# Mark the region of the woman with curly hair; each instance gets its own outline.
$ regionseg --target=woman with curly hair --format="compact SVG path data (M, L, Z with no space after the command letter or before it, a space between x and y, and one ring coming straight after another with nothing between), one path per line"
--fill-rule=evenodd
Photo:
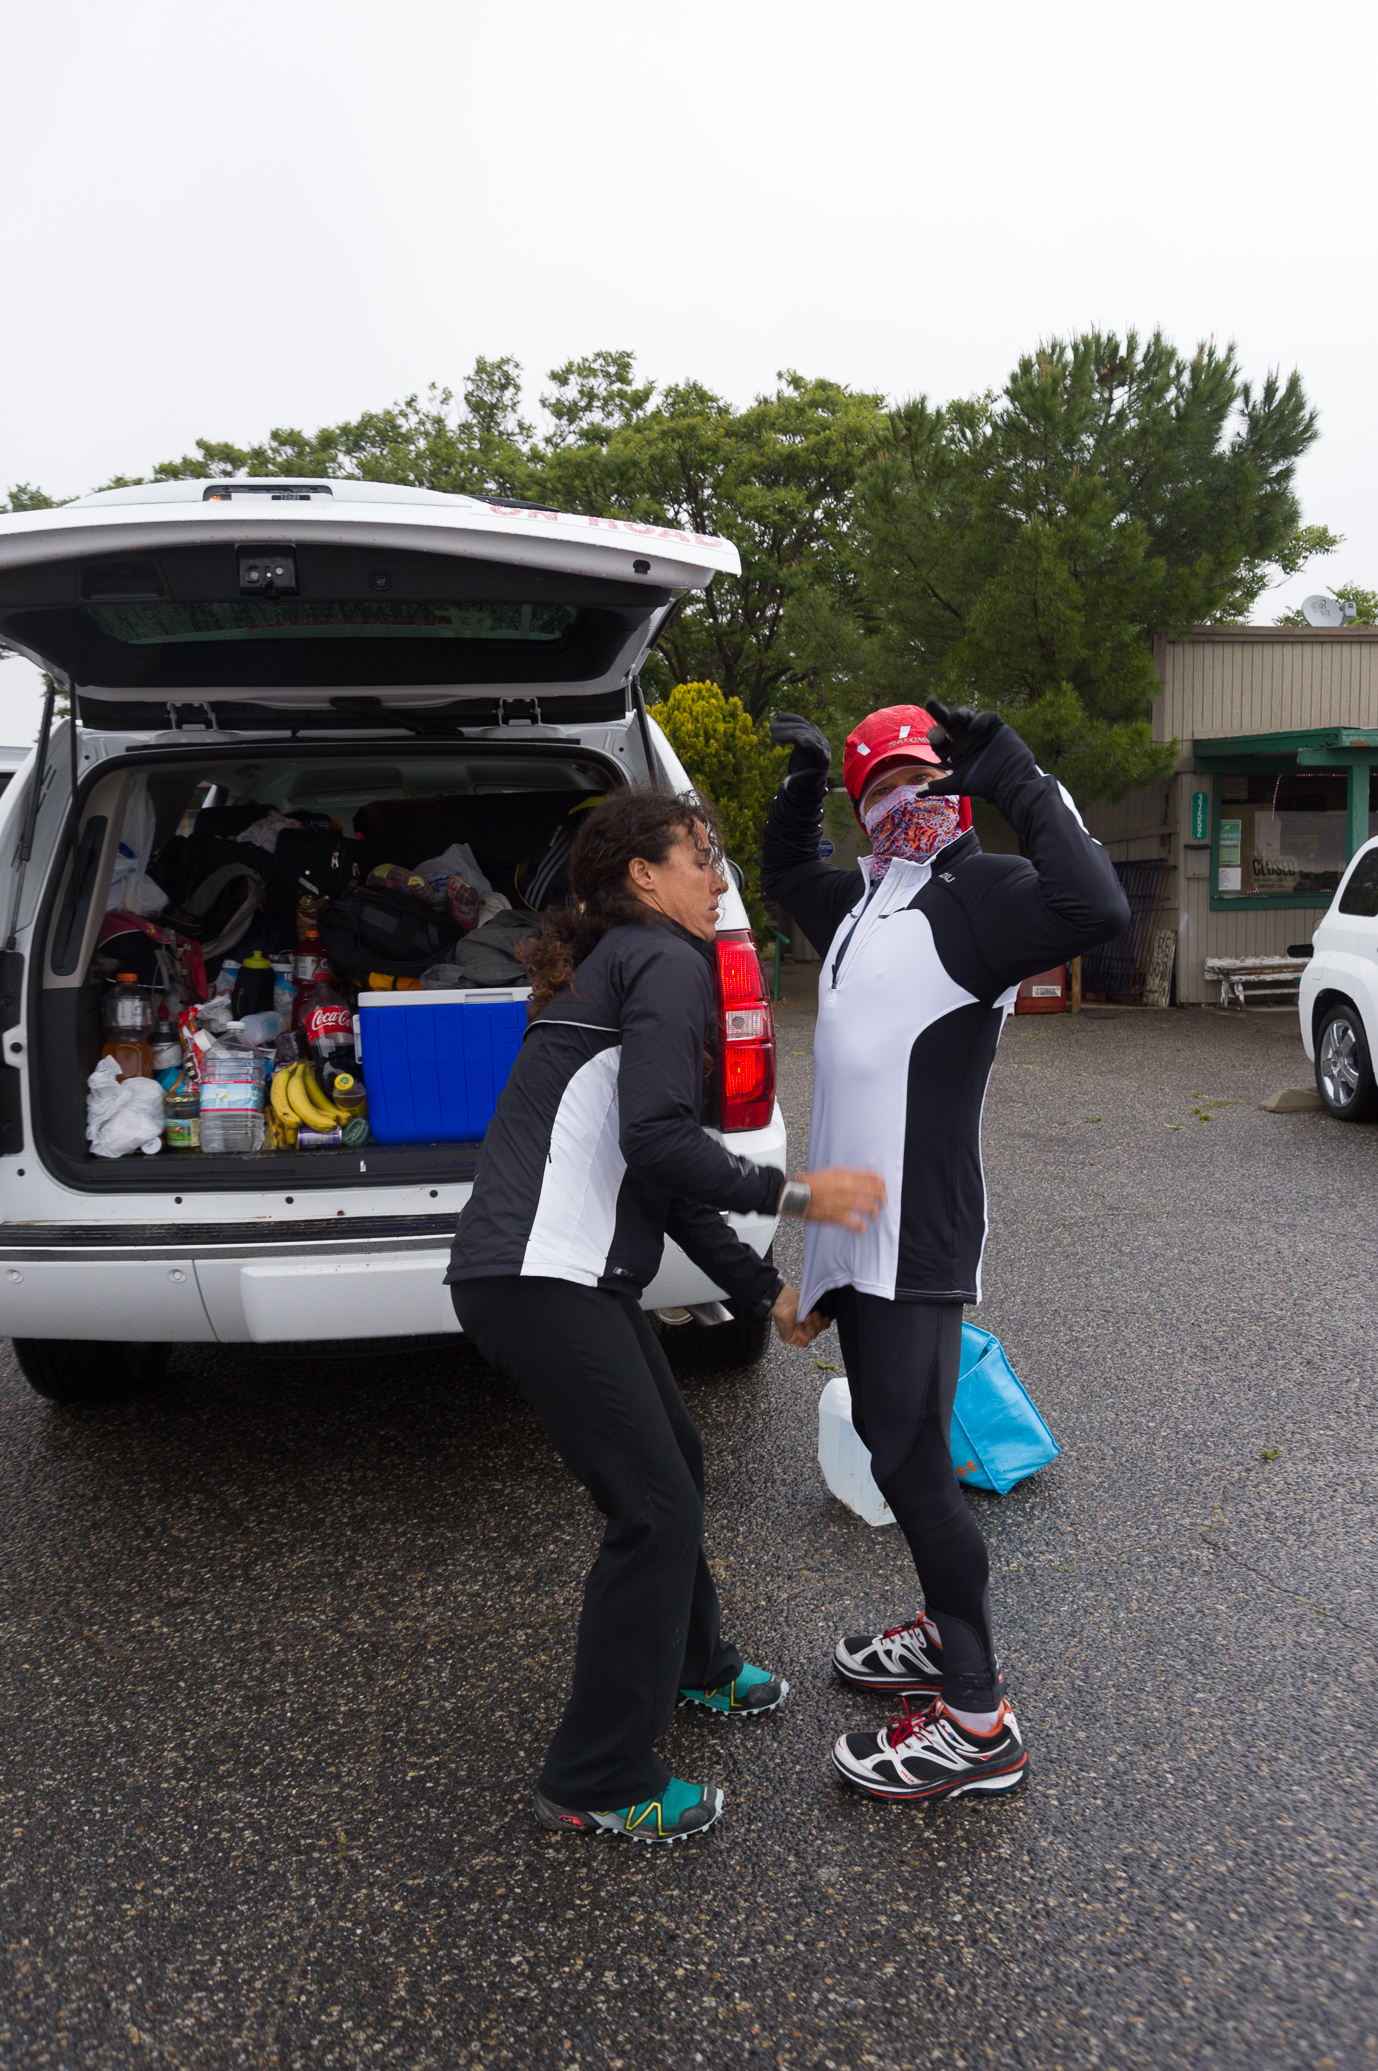
M708 810L700 801L629 789L589 812L570 852L571 907L547 912L540 936L521 950L534 978L528 1032L481 1149L473 1194L460 1217L448 1276L459 1324L483 1356L513 1379L571 1472L586 1486L607 1521L600 1552L586 1583L570 1698L547 1755L536 1796L537 1819L547 1827L669 1841L708 1827L722 1810L722 1791L672 1778L653 1746L680 1701L728 1714L762 1714L785 1700L788 1683L748 1663L721 1632L718 1598L703 1550L703 1447L640 1302L670 1236L738 1303L766 1305L786 1343L808 1344L822 1320L798 1317L798 1292L727 1227L721 1210L771 1215L787 1211L860 1229L884 1201L876 1175L842 1170L811 1173L807 1185L732 1155L700 1125L706 1058L717 1020L713 944L719 902L727 887Z

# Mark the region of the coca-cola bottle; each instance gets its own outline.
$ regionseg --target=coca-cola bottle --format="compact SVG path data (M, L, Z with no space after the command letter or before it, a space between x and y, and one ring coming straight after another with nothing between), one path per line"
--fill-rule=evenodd
M290 1023L291 1029L305 1033L318 984L323 980L330 984L332 976L324 959L323 947L318 936L311 939L305 947L299 942L295 965L295 994L292 1005Z
M329 971L323 968L312 989L305 1020L305 1030L309 1052L323 1086L327 1091L335 1074L342 1071L357 1074L359 1068L356 1054L352 1011L339 992Z

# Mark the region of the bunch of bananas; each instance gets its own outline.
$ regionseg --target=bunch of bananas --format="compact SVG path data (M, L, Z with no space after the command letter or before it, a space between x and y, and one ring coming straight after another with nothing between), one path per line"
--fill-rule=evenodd
M275 1144L287 1148L295 1146L298 1128L304 1127L316 1133L328 1133L343 1127L357 1117L357 1110L348 1111L335 1105L323 1091L309 1062L299 1062L278 1069L271 1082L269 1100L270 1121Z

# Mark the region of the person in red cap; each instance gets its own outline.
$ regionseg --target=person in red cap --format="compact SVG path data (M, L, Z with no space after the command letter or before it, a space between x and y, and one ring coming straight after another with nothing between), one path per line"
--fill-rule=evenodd
M1104 849L1089 836L1069 795L998 715L929 703L872 712L846 739L843 783L873 849L853 872L818 857L832 748L821 730L799 715L783 714L770 731L792 751L765 830L761 889L793 917L821 957L809 1165L871 1167L886 1181L886 1206L862 1233L815 1225L806 1230L799 1315L818 1311L836 1320L857 1431L870 1452L874 1477L906 1536L924 1595L923 1613L881 1633L840 1639L833 1665L851 1686L903 1697L903 1716L882 1732L843 1734L832 1751L836 1773L863 1793L904 1801L1017 1788L1027 1777L1027 1753L996 1662L986 1546L955 1474L948 1446L965 1304L978 1302L987 1217L980 1149L980 1116L996 1045L1022 979L1088 950L1128 925L1128 904ZM985 855L971 824L969 793L998 807L1022 841L1024 856Z

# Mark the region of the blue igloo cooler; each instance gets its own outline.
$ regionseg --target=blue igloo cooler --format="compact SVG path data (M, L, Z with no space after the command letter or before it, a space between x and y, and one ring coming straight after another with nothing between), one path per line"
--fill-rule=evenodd
M360 1057L367 1094L370 1132L379 1144L473 1141L482 1138L519 1050L527 1024L528 988L478 990L363 992L358 999Z

